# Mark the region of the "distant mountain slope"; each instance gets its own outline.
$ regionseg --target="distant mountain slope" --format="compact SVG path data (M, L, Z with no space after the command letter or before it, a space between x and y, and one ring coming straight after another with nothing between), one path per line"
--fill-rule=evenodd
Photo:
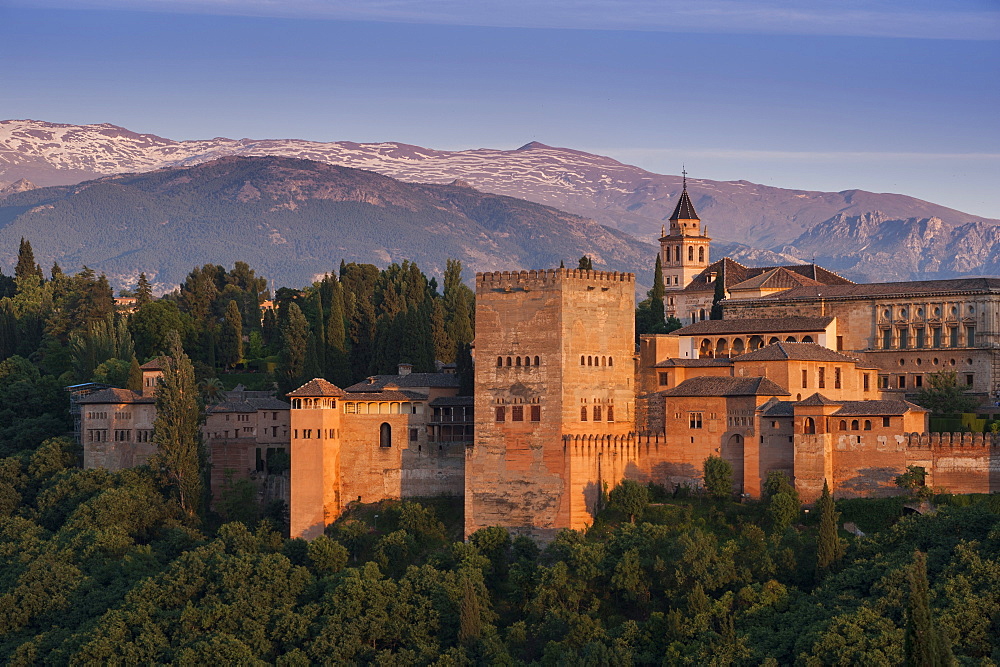
M210 140L176 141L149 134L138 134L110 124L75 126L24 120L0 121L0 182L25 178L39 185L71 184L95 176L195 164L228 155L283 155L372 170L407 182L444 183L460 178L480 190L521 198L559 208L623 230L649 242L656 240L682 186L680 177L652 173L602 156L533 142L514 150L483 149L448 152L391 142L364 144L348 142L327 143L288 139L264 140L215 138ZM888 219L899 220L937 218L948 228L975 222L999 223L907 196L851 190L835 193L782 189L740 181L732 183L689 178L691 196L713 238L776 251L817 224L839 215L860 216L876 211Z
M162 288L178 283L194 266L209 263L229 265L240 259L279 284L301 285L338 266L342 259L386 264L408 258L430 272L442 273L446 258L460 258L470 271L557 267L561 260L574 267L579 256L590 254L597 269L639 271L648 283L656 253L655 247L586 219L527 201L477 191L466 185L408 184L376 173L294 158L269 157L227 157L194 166L107 177L70 186L57 186L12 193L0 201L0 264L11 268L20 237L29 238L45 270L56 260L67 271L86 265L105 273L119 286L132 284L140 271L146 271Z

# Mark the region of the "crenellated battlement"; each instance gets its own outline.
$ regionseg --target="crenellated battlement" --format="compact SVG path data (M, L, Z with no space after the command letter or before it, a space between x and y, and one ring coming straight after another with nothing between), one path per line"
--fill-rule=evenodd
M913 433L905 434L907 448L913 449L966 448L1000 448L1000 434L987 433L947 432L942 433L935 432L931 433Z
M586 270L561 268L559 269L482 272L476 274L476 286L477 292L501 289L507 291L551 287L564 280L575 280L605 282L613 282L634 283L636 274L627 272Z

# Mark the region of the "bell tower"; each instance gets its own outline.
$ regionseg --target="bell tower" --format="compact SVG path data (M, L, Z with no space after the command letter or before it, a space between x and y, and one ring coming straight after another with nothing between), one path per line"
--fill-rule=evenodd
M674 211L669 219L670 225L669 234L663 229L664 234L660 239L660 256L667 295L664 303L666 315L673 315L677 310L670 292L683 290L695 276L702 272L710 263L709 251L710 239L707 235L707 228L703 234L700 220L688 194L686 186L686 170L683 170L683 189Z

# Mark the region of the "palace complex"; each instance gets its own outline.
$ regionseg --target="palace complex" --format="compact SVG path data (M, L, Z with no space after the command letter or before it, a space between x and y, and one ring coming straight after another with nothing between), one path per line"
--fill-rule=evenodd
M276 453L290 455L287 488L293 536L314 537L352 502L446 494L464 496L466 534L493 524L545 540L563 528L582 528L592 522L603 492L623 479L699 487L705 458L717 455L733 465L734 491L755 498L772 470L788 474L805 503L815 501L826 481L838 497L896 494L894 478L912 464L927 471L927 484L957 493L995 491L1000 483L1000 442L992 434L928 433L928 411L909 401L935 371L954 371L962 387L990 406L1000 390L1000 279L990 277L860 285L812 264L749 268L727 258L711 262L708 238L685 187L660 243L667 313L686 325L670 334L635 335L635 279L628 273L560 269L476 274L475 395L458 397L458 378L450 373L411 373L408 367L342 389L317 378L288 394L289 403L254 392L233 392L210 410L204 429L212 461L213 492L225 476L262 474ZM142 393L110 388L78 399L86 466L121 467L140 464L150 456L157 363L142 367L147 383ZM723 319L709 319L714 302L721 304Z

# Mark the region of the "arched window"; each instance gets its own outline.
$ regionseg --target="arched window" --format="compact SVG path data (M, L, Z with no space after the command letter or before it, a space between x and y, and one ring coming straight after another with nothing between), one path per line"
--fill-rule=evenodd
M512 365L512 361L511 357L508 356L506 359L506 366L509 367Z
M738 338L733 341L732 347L732 351L731 356L738 356L744 353L745 349L745 344L742 338Z
M851 430L859 430L859 420L856 419L851 421Z
M587 421L587 410L586 406L582 406L581 409L580 413L581 417L581 421Z
M815 434L815 423L812 417L806 417L804 421L803 430L804 434Z
M388 423L381 423L379 431L379 441L380 447L386 448L391 447L391 425Z
M580 360L581 366L585 365L585 356L583 355L582 354Z
M601 359L601 364L602 366L606 366L607 365L607 361L606 357L602 356Z
M802 338L802 342L805 343L813 343L814 341L812 337L808 335L807 335Z
M692 246L688 246L688 261L693 261L694 259L694 247Z
M871 420L864 420L864 430L868 431L872 429L872 425Z
M680 246L676 246L675 249L675 262L680 262L681 260L681 250Z
M698 261L702 264L705 260L705 251L704 247L700 247L699 249L698 256Z
M539 366L540 364L540 360L539 356L536 355L534 358L534 366Z
M774 344L780 342L780 340L776 337L771 337L768 342L768 345Z
M614 407L613 405L609 405L607 411L607 421L609 422L613 422L614 420Z
M531 365L531 358L530 356L526 356L525 358L524 356L524 365L530 367Z
M592 356L588 356L587 359L587 364L588 366L592 366L593 364L593 358Z
M600 405L595 405L593 408L593 418L594 422L602 420L602 411Z
M497 361L497 367L502 367L503 365L503 358L498 356Z
M613 366L613 357L609 357L608 360L608 364L609 366Z
M700 320L704 321L706 318L706 311L702 308L699 312L699 314Z
M516 357L515 358L515 364L518 368L519 367L521 366L521 362L522 360L520 356Z
M847 421L845 420L841 420L839 425L839 429L842 431L846 431L847 429Z
M789 336L786 338L786 342L796 342L796 338L793 336Z

